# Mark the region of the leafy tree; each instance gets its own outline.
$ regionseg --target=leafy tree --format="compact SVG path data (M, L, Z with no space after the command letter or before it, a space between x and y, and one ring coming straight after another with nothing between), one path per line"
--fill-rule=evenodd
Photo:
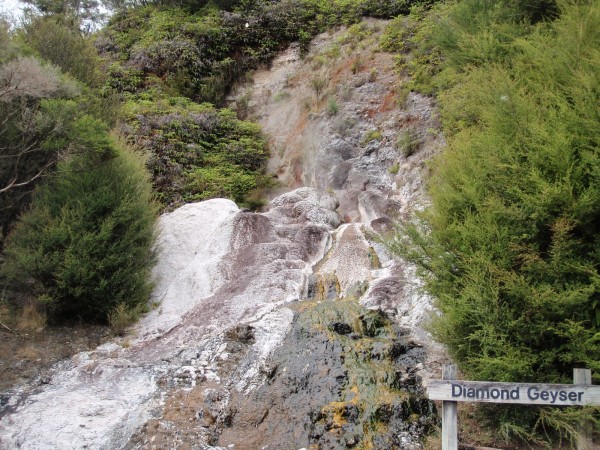
M103 22L106 18L106 14L103 10L104 2L97 0L19 0L30 7L30 16L32 12L35 18L38 12L41 16L48 17L66 17L77 22L87 34L94 30L96 25Z
M50 17L41 16L32 18L24 27L21 32L22 38L26 45L33 49L40 58L58 67L65 73L91 87L98 87L102 81L99 69L100 61L91 40L82 34L79 28L80 21L61 15L55 15Z
M42 178L53 171L54 166L66 153L77 150L78 145L71 138L77 113L75 102L68 100L60 100L56 97L71 97L78 93L78 87L62 77L55 68L41 65L35 58L17 58L9 61L0 67L0 115L3 119L0 123L0 208L2 212L0 223L1 237L5 235L16 216L28 203L31 191Z
M82 35L77 26L77 20L56 15L51 17L31 17L23 27L9 36L7 27L1 27L0 42L5 43L0 50L0 155L0 237L4 237L18 214L26 208L36 185L45 177L53 173L58 162L73 154L81 152L85 146L83 132L91 136L98 135L93 127L80 127L93 115L114 124L117 109L115 105L115 96L110 94L99 95L94 90L100 83L99 59L90 41Z
M0 270L14 301L30 300L39 307L44 308L53 322L76 320L106 322L114 308L135 309L146 302L150 291L149 272L153 259L151 248L153 240L154 209L152 205L150 184L139 156L123 148L117 148L110 144L114 157L101 156L107 137L89 136L89 153L76 156L60 164L58 175L36 192L30 211L23 215L18 225L7 241L4 263Z
M11 39L10 30L10 25L0 14L0 63L6 62L10 59L14 58L17 54L18 48L14 41Z

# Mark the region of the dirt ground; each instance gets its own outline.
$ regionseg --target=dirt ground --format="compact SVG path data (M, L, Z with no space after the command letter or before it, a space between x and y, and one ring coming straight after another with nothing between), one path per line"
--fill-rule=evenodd
M0 394L21 383L33 380L37 377L43 379L45 374L54 364L79 352L93 349L109 338L111 334L110 328L106 326L75 325L66 327L49 327L39 332L21 333L11 332L5 329L0 329Z

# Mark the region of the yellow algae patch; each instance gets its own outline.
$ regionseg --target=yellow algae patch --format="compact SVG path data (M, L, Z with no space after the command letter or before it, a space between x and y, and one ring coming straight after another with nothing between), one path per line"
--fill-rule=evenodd
M332 402L322 408L321 412L327 416L332 418L332 427L329 431L334 433L339 431L342 426L348 423L345 417L346 407L347 403L342 401Z
M382 268L380 260L374 248L373 247L369 247L369 251L368 256L371 263L372 270L373 269L378 269Z

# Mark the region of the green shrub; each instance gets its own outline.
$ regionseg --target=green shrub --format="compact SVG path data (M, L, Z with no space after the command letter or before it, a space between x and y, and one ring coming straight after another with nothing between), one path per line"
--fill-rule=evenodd
M352 74L356 74L362 71L363 66L363 62L361 57L359 54L353 61L351 65L351 70Z
M414 8L409 18L398 18L391 22L381 40L381 45L385 50L402 53L402 57L398 58L398 68L411 76L409 88L428 95L459 82L459 74L479 66L490 63L509 64L512 57L519 51L515 43L532 30L532 20L539 20L543 17L554 17L556 13L556 4L553 0L534 2L515 2L508 0L490 2L475 0L464 0L457 2L441 2L433 6L432 10L425 13L422 8Z
M310 48L310 45L312 38L311 34L306 31L302 30L300 30L298 34L298 39L300 46L300 53L301 57L304 57L308 52Z
M108 323L115 334L120 336L124 335L127 328L138 320L142 313L147 312L144 305L139 305L132 307L120 302L113 308L112 308L108 314Z
M390 22L386 27L380 39L380 48L388 52L401 53L407 51L410 47L411 41L410 39L415 27L414 18L412 21L403 16L400 16L390 21Z
M0 218L1 236L5 235L20 212L24 210L30 202L32 190L44 177L52 174L58 161L71 155L85 153L93 160L109 157L112 153L112 148L106 134L106 126L100 121L82 112L84 104L75 100L65 100L44 98L36 99L30 96L10 102L0 102L0 113L4 118L0 128L2 139L0 146L0 188L11 187L0 194L0 201L2 205L2 214ZM46 81L41 79L36 81L42 87ZM10 187L13 181L16 185Z
M290 98L291 96L291 94L287 91L284 90L284 91L277 92L273 97L273 101L276 102L281 102Z
M361 145L365 145L373 141L380 141L383 137L381 132L377 129L373 129L366 132L363 137L361 141Z
M321 0L233 2L228 13L212 6L196 7L186 2L177 4L167 2L160 8L146 7L132 8L115 16L97 39L97 45L103 54L113 60L121 60L127 66L143 71L145 76L158 75L165 84L179 95L184 95L199 101L208 101L221 104L227 91L237 78L267 62L288 44L295 41L299 42L302 57L308 52L312 37L335 26L357 24L365 16L389 18L408 13L411 5L432 3L428 1L386 0L337 0L332 2ZM367 26L358 24L350 28L345 38L352 46L372 32Z
M108 67L107 72L108 76L104 88L106 92L115 91L119 93L134 93L143 86L143 71L135 68L124 68L119 63L115 62Z
M49 17L45 16L35 18L26 24L22 32L22 37L26 44L32 48L39 57L59 67L65 73L69 74L78 80L90 86L98 86L101 82L103 77L99 69L100 63L96 50L89 39L81 35L77 21L60 16Z
M30 211L23 215L14 231L7 240L4 263L0 271L15 302L28 297L46 309L50 321L79 320L106 323L112 310L118 305L131 309L146 302L150 291L149 270L153 261L152 247L155 210L151 201L151 191L144 168L138 156L124 149L115 149L116 157L103 161L90 161L87 155L72 158L67 162L62 163L56 178L36 192Z
M0 63L3 63L17 56L19 52L18 46L11 37L10 29L10 25L3 17L0 21Z
M398 108L405 109L407 104L408 99L411 92L409 88L403 84L395 87L394 91L395 93L395 102Z
M367 81L371 82L371 83L376 81L378 77L378 73L377 69L373 68L369 73L369 80Z
M326 85L326 79L320 75L316 75L318 76L313 77L310 81L311 86L315 92L315 93L317 100L319 100Z
M236 166L230 164L223 163L205 167L199 167L188 173L188 192L185 193L184 200L188 202L203 200L218 197L230 198L239 203L243 202L247 193L253 190L257 187L257 178L252 174L245 173Z
M328 102L328 111L329 115L336 115L339 111L339 106L335 98L333 97L329 97Z
M422 140L419 135L413 128L402 131L397 138L396 145L397 149L406 157L413 155L419 148L421 146Z
M600 263L600 161L598 134L600 115L597 105L600 98L600 6L598 2L564 3L560 19L534 27L523 22L515 34L511 30L511 51L497 51L506 20L512 29L517 12L502 19L497 17L502 8L486 9L483 2L464 1L453 6L453 25L435 31L439 43L448 40L441 69L455 66L456 82L441 89L439 96L447 148L433 163L430 186L431 206L423 216L421 226L407 226L396 240L396 248L420 265L429 293L433 295L442 314L434 323L435 336L448 346L466 378L502 381L571 383L573 367L590 367L597 379L600 372L598 336L600 325L600 285L597 270ZM524 429L527 436L546 433L543 427L562 428L571 412L559 410L552 417L535 408L509 409L498 407L493 409L494 427L506 431L506 436ZM484 33L492 33L489 50L467 48L465 35L475 30L478 35L492 13L496 24ZM471 18L463 9L470 5L475 11ZM458 61L470 63L458 70Z
M263 174L269 154L258 125L237 119L234 113L227 109L217 109L209 104L196 104L185 98L171 97L161 99L130 101L124 109L130 127L123 129L129 140L143 146L149 153L148 166L153 178L153 184L164 207L172 208L188 202L218 197L228 197L240 203L245 203L245 196L255 189L265 187L269 179Z

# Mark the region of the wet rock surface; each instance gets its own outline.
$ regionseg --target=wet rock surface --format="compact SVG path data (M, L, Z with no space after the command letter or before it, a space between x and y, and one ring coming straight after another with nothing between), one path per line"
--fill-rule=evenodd
M398 449L420 448L420 440L435 422L433 405L425 399L415 367L423 361L424 353L421 348L408 340L404 333L387 318L376 312L365 311L352 300L343 299L332 303L307 301L294 305L295 316L290 332L269 360L270 372L265 384L246 396L233 395L229 404L229 414L231 418L223 429L218 442L221 447L247 450L262 448L281 448L334 449L357 448Z

